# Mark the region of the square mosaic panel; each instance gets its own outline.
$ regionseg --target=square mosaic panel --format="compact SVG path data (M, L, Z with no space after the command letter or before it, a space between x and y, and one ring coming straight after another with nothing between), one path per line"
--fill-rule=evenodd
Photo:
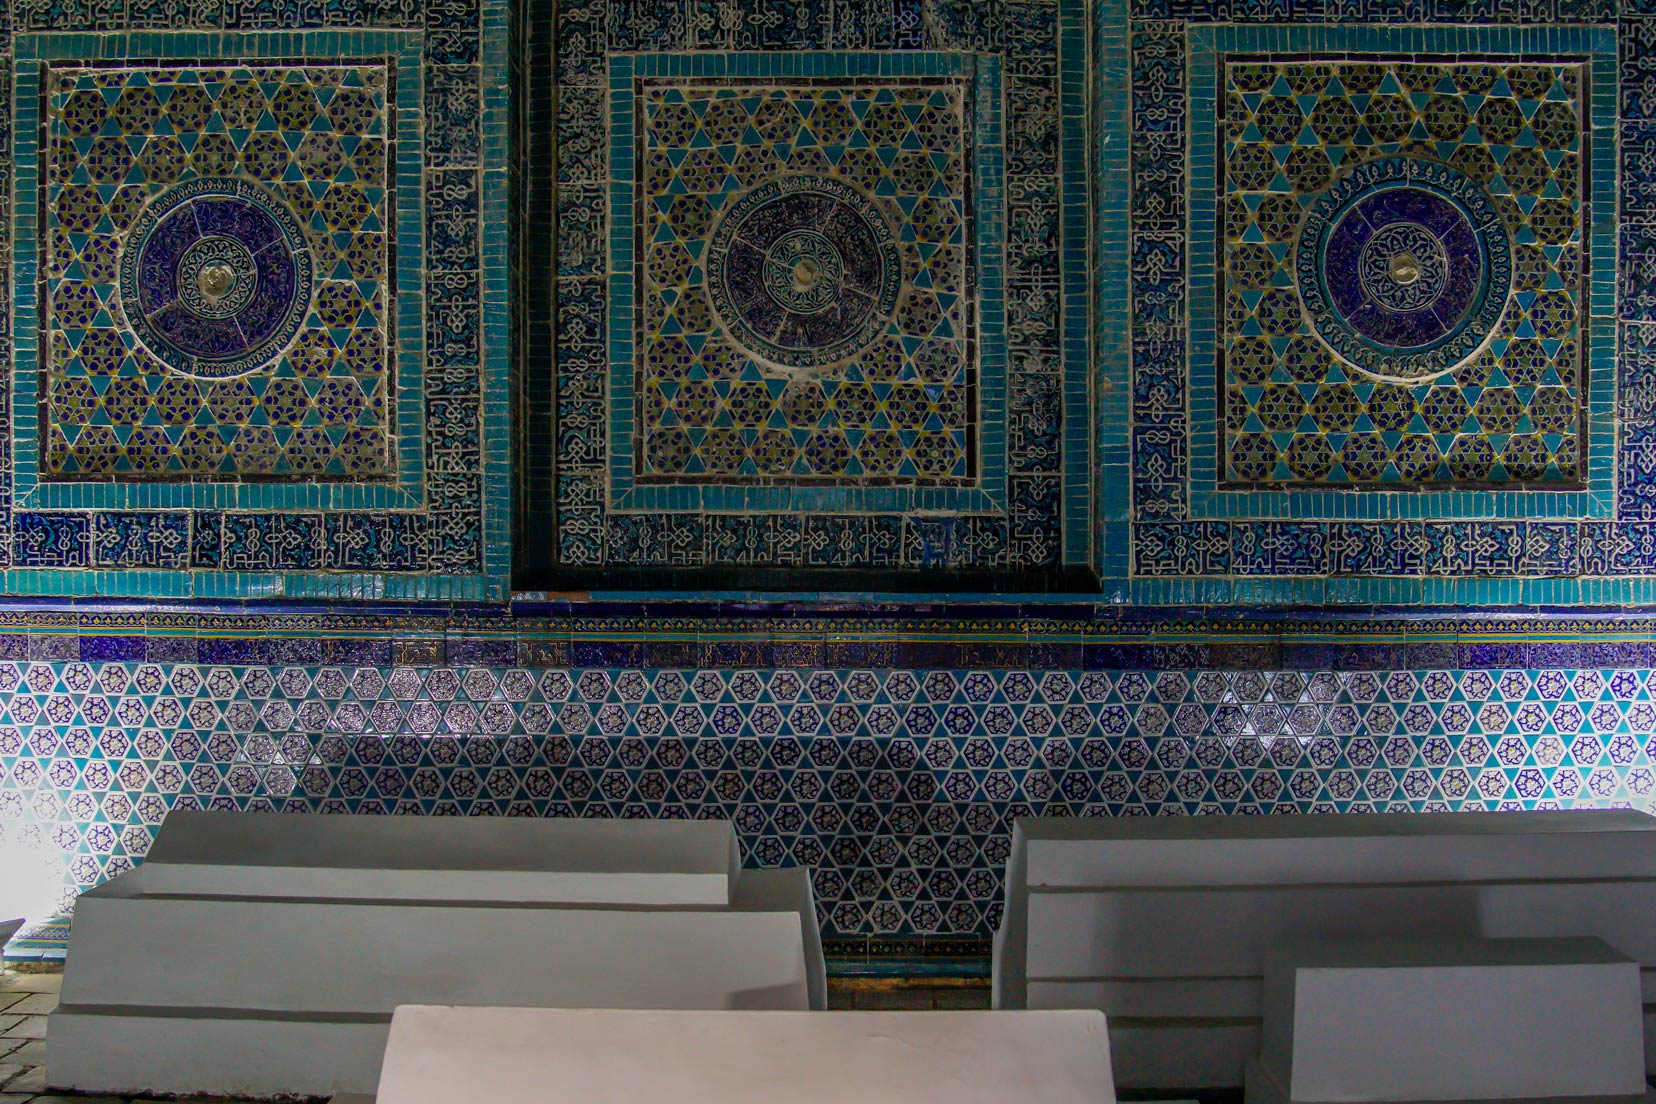
M347 65L143 66L59 65L48 68L41 182L41 480L235 479L372 480L393 473L392 444L393 148L387 120L395 71L385 60Z
M968 260L973 250L969 88L964 79L811 83L641 81L637 225L642 245L637 256L636 418L642 438L634 459L638 482L764 484L789 481L969 485L976 479L974 302Z
M1027 1L922 14L879 4L797 9L780 35L769 11L729 4L707 23L621 0L588 0L558 7L555 305L544 360L550 441L531 473L527 531L548 534L532 561L560 583L625 576L629 583L718 567L901 572L906 588L925 570L984 580L1012 573L1054 573L1089 563L1091 544L1085 148L1084 28L1080 4ZM742 579L783 586L784 575L757 569Z
M1264 3L1218 8L1134 0L1100 9L1100 36L1119 42L1129 95L1099 100L1104 143L1129 147L1123 236L1099 231L1096 300L1101 338L1129 351L1117 365L1127 386L1104 396L1108 470L1100 483L1106 527L1103 575L1127 579L1132 602L1466 605L1637 601L1653 563L1642 490L1652 469L1631 448L1643 430L1629 419L1646 360L1626 354L1625 273L1618 274L1617 214L1635 181L1618 118L1644 79L1625 31L1592 13L1508 15L1427 7L1408 15L1367 0L1290 15ZM1587 579L1621 576L1609 590Z
M1590 191L1583 137L1588 72L1581 62L1350 57L1327 61L1230 55L1224 59L1220 203L1224 479L1234 482L1404 486L1451 484L1575 484L1581 479L1584 371L1584 198Z
M19 32L0 41L11 94L0 101L0 129L15 140L0 153L13 183L4 213L10 324L0 330L0 418L9 430L0 476L0 581L9 592L235 598L246 594L378 598L479 598L503 593L511 554L506 541L508 300L491 289L507 266L505 91L490 74L505 71L508 39L504 4L456 0L443 6L202 9L27 8L15 11Z

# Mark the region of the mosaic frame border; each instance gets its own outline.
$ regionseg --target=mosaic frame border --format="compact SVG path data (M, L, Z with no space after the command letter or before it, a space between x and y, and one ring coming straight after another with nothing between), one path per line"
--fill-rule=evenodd
M15 0L12 11L16 32L143 34L180 31L206 36L289 32L308 45L284 53L327 55L342 33L406 32L418 38L424 69L419 206L424 207L426 266L412 290L424 306L412 332L425 334L423 410L424 507L417 511L329 511L316 488L298 487L288 511L160 509L22 511L13 506L9 437L0 448L0 588L19 594L106 595L193 598L288 595L336 599L504 599L510 571L510 365L508 361L506 126L510 92L504 81L482 81L482 73L507 73L510 13L502 0L442 0L415 11L372 2L340 8L254 2L149 10L145 0L131 0L115 8L41 0ZM1 124L10 123L12 77L11 35L0 60ZM8 311L0 351L13 349ZM9 381L4 384L5 415L11 410Z
M424 95L424 66L418 35L412 32L350 31L331 36L341 53L336 63L385 59L396 76L387 121L396 153L394 173L395 273L390 381L394 389L394 475L356 483L340 480L312 485L303 480L156 480L137 482L39 479L38 468L40 422L24 417L12 425L14 502L23 509L204 509L265 510L291 508L300 487L313 507L331 511L420 508L423 498L425 413L422 402L425 353L421 287L425 247L424 176L417 114ZM24 34L14 39L16 96L15 253L20 272L37 269L39 205L23 198L40 194L38 139L42 124L38 98L26 94L36 63L43 81L58 64L109 69L137 65L184 66L230 56L256 64L303 63L303 36L277 33L218 35L153 33L113 36ZM34 410L39 395L39 280L19 281L14 304L17 349L12 384L14 410ZM189 52L193 44L220 52Z
M609 128L610 172L608 239L611 272L608 302L610 437L608 507L614 514L660 510L718 512L766 511L828 513L948 511L964 514L998 514L1006 509L1006 412L1008 359L1005 341L1005 188L998 183L1004 170L1001 63L999 56L924 52L898 55L826 51L791 54L753 53L702 55L651 54L611 57L609 69ZM976 261L975 294L980 313L974 324L975 395L971 411L979 418L973 433L979 464L977 487L859 486L854 482L808 481L756 486L702 482L639 481L635 472L636 224L636 81L662 78L811 80L831 75L836 80L964 77L973 106L969 152Z

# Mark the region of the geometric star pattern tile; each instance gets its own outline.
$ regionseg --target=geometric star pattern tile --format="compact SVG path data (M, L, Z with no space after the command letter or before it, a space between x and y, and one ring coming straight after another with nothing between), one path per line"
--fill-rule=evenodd
M1582 469L1584 366L1584 196L1589 192L1582 138L1587 71L1580 63L1498 60L1293 60L1231 55L1224 60L1220 222L1223 245L1221 361L1225 480L1246 484L1354 484L1378 486L1578 484Z
M170 808L452 815L726 818L736 826L745 865L809 867L824 929L831 937L876 933L986 935L996 927L1013 818L1022 815L1266 814L1625 806L1648 810L1656 793L1656 673L1644 668L1295 670L821 669L268 666L103 662L0 662L0 834L40 840L62 852L68 897L141 862Z
M641 315L637 393L644 442L635 459L640 482L962 484L975 480L972 309L967 260L972 252L967 84L959 80L778 85L743 82L643 82L638 222L645 243L638 260Z
M392 199L387 64L303 66L57 66L50 69L43 181L42 478L111 481L279 478L359 482L390 474Z

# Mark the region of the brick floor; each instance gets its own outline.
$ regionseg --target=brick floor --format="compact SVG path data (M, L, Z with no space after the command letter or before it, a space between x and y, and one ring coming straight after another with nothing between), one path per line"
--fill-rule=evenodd
M17 972L8 970L0 973L0 1104L128 1104L133 1101L159 1100L163 1098L112 1096L62 1095L46 1092L47 1014L56 1008L62 977L61 971L41 972ZM202 1097L199 1104L257 1104L223 1097Z

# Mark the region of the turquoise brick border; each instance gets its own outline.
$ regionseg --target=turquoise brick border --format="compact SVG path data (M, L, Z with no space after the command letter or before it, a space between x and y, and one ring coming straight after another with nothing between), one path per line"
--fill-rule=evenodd
M1088 125L1093 150L1082 162L1095 171L1096 190L1092 195L1094 227L1089 278L1092 295L1093 325L1090 374L1082 380L1096 395L1094 431L1095 459L1090 470L1096 514L1095 559L1107 601L1127 600L1122 589L1131 575L1132 468L1132 311L1130 261L1131 34L1125 2L1098 0L1093 13L1092 113Z

